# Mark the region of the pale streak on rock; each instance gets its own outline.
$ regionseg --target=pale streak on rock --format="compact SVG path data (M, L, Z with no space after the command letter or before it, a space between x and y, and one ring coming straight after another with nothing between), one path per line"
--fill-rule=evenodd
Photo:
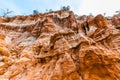
M8 18L0 18L0 79L13 80L120 80L120 33L119 26L115 27L117 25L119 25L119 19L114 16L113 19L112 23L108 23L111 22L105 18L101 15L97 15L96 17L90 16L83 16L75 18L75 17L72 11L61 10L59 11L55 11L43 14L32 15L26 16L19 16Z

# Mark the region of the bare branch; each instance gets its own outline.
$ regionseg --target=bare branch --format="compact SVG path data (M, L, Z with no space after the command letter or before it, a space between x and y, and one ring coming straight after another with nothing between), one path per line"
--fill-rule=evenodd
M3 15L1 16L5 17L8 17L9 14L13 13L13 11L11 11L7 8L5 9L0 9L3 11Z

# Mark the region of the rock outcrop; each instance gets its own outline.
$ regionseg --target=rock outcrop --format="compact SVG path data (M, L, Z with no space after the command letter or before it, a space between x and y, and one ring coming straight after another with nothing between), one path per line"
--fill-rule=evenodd
M112 23L111 23L105 18L101 15L99 15L95 17L85 17L78 18L80 19L75 18L74 13L71 11L61 10L63 11L59 11L42 14L33 15L25 16L17 16L10 18L0 18L0 80L120 80L120 30Z
M118 28L119 30L120 26L120 14L116 14L118 15L114 15L112 18L112 22L114 26L115 24L116 28Z

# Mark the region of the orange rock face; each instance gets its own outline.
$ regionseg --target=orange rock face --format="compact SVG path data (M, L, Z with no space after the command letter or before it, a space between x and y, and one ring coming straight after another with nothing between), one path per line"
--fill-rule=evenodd
M112 18L112 22L116 27L117 28L119 29L120 27L120 14L116 14L118 15L114 15Z
M11 18L0 18L0 73L0 79L3 80L120 80L120 30L115 27L108 22L102 15L99 15L95 17L91 17L82 22L78 19L76 19L73 12L69 11L55 11L57 12L52 12L43 14L24 16L18 16Z

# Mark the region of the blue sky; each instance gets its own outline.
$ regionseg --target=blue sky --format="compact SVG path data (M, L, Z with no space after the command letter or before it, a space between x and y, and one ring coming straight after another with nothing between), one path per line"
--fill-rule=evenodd
M120 10L120 0L0 0L0 14L2 14L2 10L1 9L9 8L7 9L14 11L14 15L25 15L32 14L32 11L35 9L40 11L41 12L45 12L47 8L48 9L51 9L56 10L60 9L61 5L62 6L70 5L71 6L71 10L75 11L73 12L79 15L83 15L84 14L88 15L90 13L95 14L93 15L99 14L101 13L102 15L105 11L107 15L113 15L111 14L115 13L116 10Z

